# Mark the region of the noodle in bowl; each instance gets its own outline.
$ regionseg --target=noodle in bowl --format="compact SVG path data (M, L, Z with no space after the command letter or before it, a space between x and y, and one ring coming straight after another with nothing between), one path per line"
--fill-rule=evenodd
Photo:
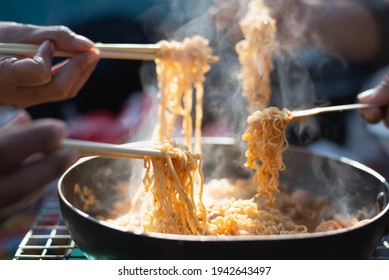
M224 259L260 259L264 258L283 259L299 259L312 258L316 259L337 258L368 258L388 228L388 185L381 176L368 168L355 162L343 159L334 159L316 155L298 148L290 147L284 154L286 170L280 173L280 187L289 193L304 193L313 198L325 197L328 201L328 205L339 213L354 216L363 214L365 220L354 226L325 232L273 235L223 236L207 236L185 235L144 232L138 228L122 227L107 220L124 216L133 206L132 198L142 184L143 160L104 159L97 157L82 160L69 169L59 181L59 197L61 208L68 230L75 242L91 259L172 259L176 258L193 259L213 258ZM203 138L203 170L207 183L214 179L222 180L231 179L244 180L250 177L251 173L243 167L244 153L232 144L233 140L229 138ZM325 212L324 208L318 208L313 213L319 220L321 216L320 212ZM232 195L225 190L225 196ZM147 145L143 141L140 146Z

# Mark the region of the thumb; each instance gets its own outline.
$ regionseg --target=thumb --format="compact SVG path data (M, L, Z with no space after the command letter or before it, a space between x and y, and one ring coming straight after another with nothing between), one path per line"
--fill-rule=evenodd
M377 107L374 107L361 109L361 115L367 122L372 123L376 123L383 119L385 120L385 123L389 124L389 115L387 114L389 111L388 109L389 105L389 72L379 85L360 94L357 97L360 103L371 104L377 105Z
M368 91L363 92L357 96L358 100L362 103L367 103L385 106L385 105L389 105L389 72L388 72L385 77L380 83L379 85L372 89L366 90Z

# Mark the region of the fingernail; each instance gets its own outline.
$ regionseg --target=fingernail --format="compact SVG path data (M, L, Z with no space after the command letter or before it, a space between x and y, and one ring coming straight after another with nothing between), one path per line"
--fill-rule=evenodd
M94 63L98 60L100 56L100 52L97 48L93 48L92 50L88 52L87 62L90 64Z
M45 46L48 45L48 48L49 46L51 52L54 52L55 50L55 46L53 42L49 40L44 41L41 45L41 46Z
M85 37L81 35L76 35L75 37L77 41L76 42L81 46L86 48L90 48L94 46L94 43L92 41Z
M358 94L357 98L360 99L369 99L373 97L374 97L374 96L376 92L376 90L374 89L370 89L368 90L367 90L359 94Z

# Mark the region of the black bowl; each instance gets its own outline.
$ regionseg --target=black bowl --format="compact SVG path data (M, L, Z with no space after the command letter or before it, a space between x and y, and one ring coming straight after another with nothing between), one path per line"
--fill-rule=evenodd
M290 147L283 157L287 168L280 175L280 184L290 188L299 187L315 195L327 195L337 206L340 212L355 213L361 209L367 209L373 213L369 222L357 226L329 232L291 235L257 236L230 236L226 237L206 236L189 236L154 233L146 233L139 231L128 231L100 219L99 216L114 218L124 214L131 207L131 196L135 191L123 186L138 186L142 183L139 178L143 168L143 160L108 159L97 157L81 160L70 168L60 179L58 185L60 206L68 231L77 245L91 259L364 259L369 258L383 236L388 232L389 225L388 185L384 178L369 168L357 162L342 158L337 159L315 154L300 148ZM204 158L203 170L206 178L223 178L227 176L248 177L251 173L243 166L244 156L240 148L235 146L229 138L212 138L203 140L203 155L213 155ZM75 184L88 186L91 192L85 197L74 191ZM117 203L121 204L121 211L111 211L118 208Z

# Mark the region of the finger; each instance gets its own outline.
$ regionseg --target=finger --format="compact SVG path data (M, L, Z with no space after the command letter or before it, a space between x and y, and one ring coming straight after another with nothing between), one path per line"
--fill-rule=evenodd
M389 72L388 72L385 77L379 84L379 85L374 88L368 90L361 93L357 96L358 100L362 103L376 104L379 105L388 105L389 103Z
M51 78L51 67L54 49L53 44L49 41L45 41L38 49L36 53L32 58L18 59L15 57L9 57L5 59L0 62L0 84L6 85L19 86L35 86L44 85L50 82Z
M388 83L386 78L380 85L375 88L366 91L358 95L357 97L360 103L363 103L377 105L382 107L376 107L361 109L361 115L367 122L372 123L376 123L385 118L385 123L389 117L387 116L388 112L387 108L389 105L389 90Z
M64 59L64 60L57 64L52 67L52 75L58 75L60 73L61 69L63 69L66 64L69 63L70 59Z
M389 88L388 88L380 86L375 88L367 90L368 91L363 92L357 96L359 102L377 105L383 105L389 104Z
M53 71L56 75L54 76L53 83L53 87L57 89L61 93L59 97L61 101L62 100L74 97L85 83L92 73L96 66L98 62L99 58L99 52L93 49L90 51L77 55L63 64L56 67Z
M64 100L74 96L74 93L70 93L73 86L82 75L84 71L88 71L90 65L93 69L99 58L98 51L93 49L87 52L76 55L67 61L60 67L53 70L53 77L51 83L42 87L28 88L24 87L18 89L19 93L23 98L14 100L13 105L17 107L22 107L22 108L46 102L52 102Z
M89 78L97 64L97 61L96 63L89 65L85 70L81 72L81 76L79 76L77 80L74 81L73 85L69 85L68 88L72 88L71 89L68 94L68 97L74 97L81 88L85 83L88 78ZM52 71L54 75L58 75L69 61L69 59L58 64L53 67Z
M55 42L56 47L61 50L75 52L83 52L88 50L94 46L93 42L87 38L81 35L75 33L66 26L51 26L47 27L41 28L37 30L31 35L34 40L42 41L46 39L49 39Z
M374 108L365 108L360 110L361 116L369 123L377 123L383 118L384 114L383 110L380 108L376 108L372 107Z
M31 164L22 166L21 168L15 170L4 176L0 177L0 208L5 207L23 199L26 196L41 189L65 172L78 158L77 153L72 149L68 149L62 148L48 155L44 158Z
M3 42L26 43L30 43L39 44L46 40L50 40L54 42L57 48L66 51L82 52L89 50L95 44L90 40L82 36L75 33L66 26L40 26L28 24L15 24L10 24L1 30Z
M0 165L0 172L4 173L19 166L25 159L34 154L41 153L45 154L50 152L60 145L60 141L66 134L66 127L63 122L55 120L41 120L31 124L17 126L2 132L2 136L0 139L0 154L1 158Z
M5 124L1 127L2 130L7 129L15 125L26 124L30 122L31 122L31 117L26 110L18 110L12 118Z
M97 64L97 62L96 62L83 71L81 75L78 79L74 84L70 92L69 93L68 97L71 98L75 97L81 89L85 84L91 75L95 68Z

